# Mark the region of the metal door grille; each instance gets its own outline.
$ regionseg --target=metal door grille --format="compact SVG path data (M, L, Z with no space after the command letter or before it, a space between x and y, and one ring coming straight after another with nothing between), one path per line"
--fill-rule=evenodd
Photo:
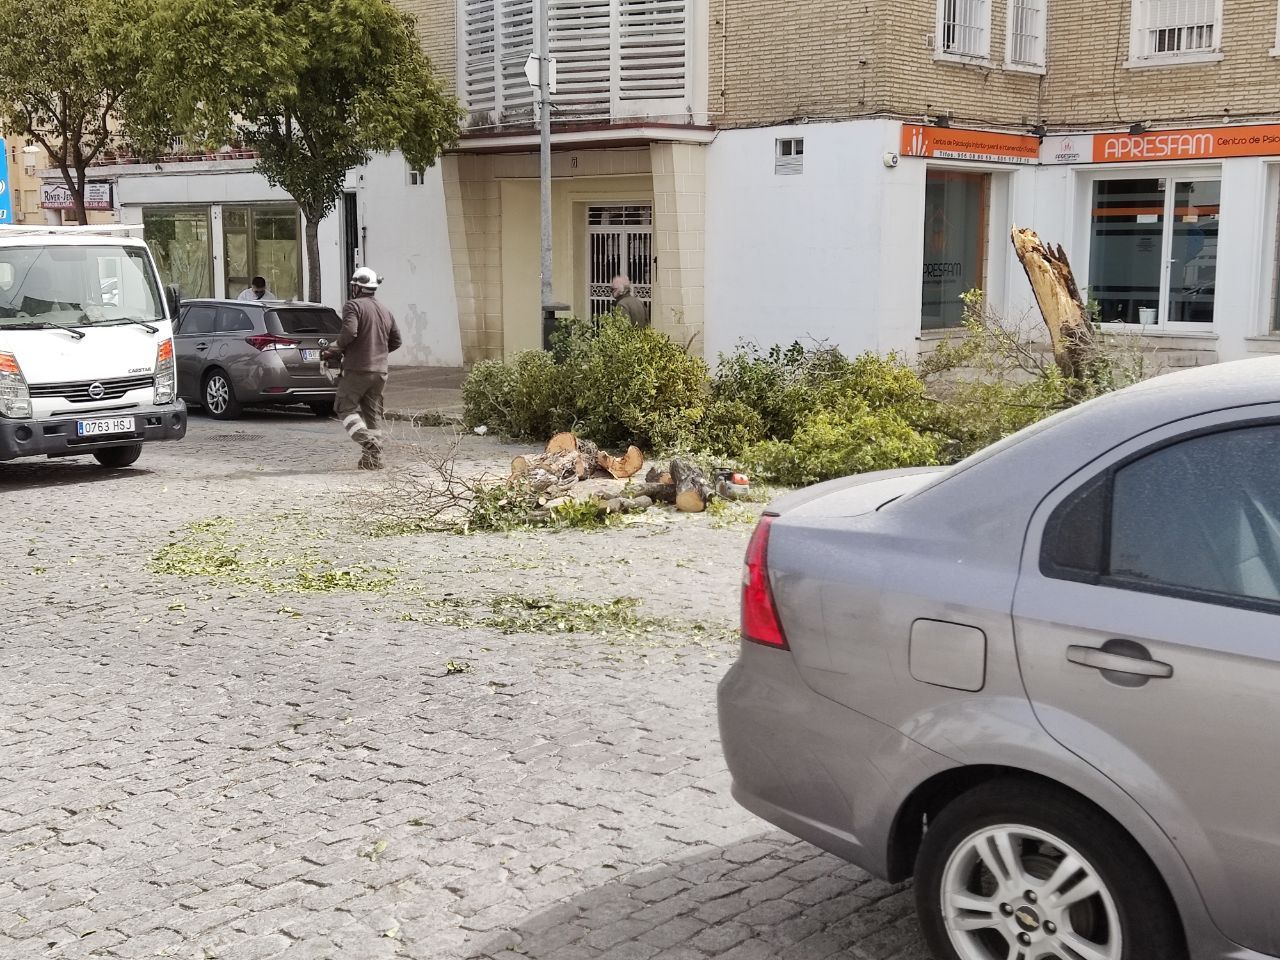
M589 262L588 295L592 319L611 312L614 304L611 282L615 276L624 275L630 279L636 296L651 307L652 299L653 265L652 207L647 205L628 205L624 206L592 207L588 208L588 258Z

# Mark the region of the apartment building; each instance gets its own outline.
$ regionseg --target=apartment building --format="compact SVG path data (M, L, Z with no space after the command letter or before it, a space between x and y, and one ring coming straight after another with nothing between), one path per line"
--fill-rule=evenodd
M707 147L715 135L708 114L708 6L701 0L548 0L549 53L556 63L553 103L553 289L555 298L578 316L596 315L611 308L610 279L626 274L648 306L653 324L680 341L702 347ZM538 139L533 92L524 74L527 57L541 54L537 27L544 0L407 0L398 4L417 16L426 51L439 71L451 78L469 119L459 145L444 158L440 168L460 329L466 359L499 356L544 345L540 309L540 212Z
M1275 0L934 0L772 4L759 0L711 0L711 116L719 131L708 157L707 340L711 353L744 336L770 342L797 335L825 339L849 348L915 353L961 321L960 293L979 286L1004 313L1019 316L1031 308L1030 291L1008 243L1010 224L1029 226L1067 249L1079 278L1113 329L1140 328L1176 362L1196 363L1280 350L1280 276L1276 270L1280 195L1280 43Z

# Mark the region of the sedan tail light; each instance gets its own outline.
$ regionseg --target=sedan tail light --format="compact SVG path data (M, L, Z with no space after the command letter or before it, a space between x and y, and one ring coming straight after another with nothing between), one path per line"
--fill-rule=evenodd
M246 342L261 351L282 349L299 346L300 341L286 337L269 334L246 337Z
M741 608L741 628L743 639L784 650L789 648L773 599L767 568L767 552L770 529L775 517L766 515L761 518L748 545L744 569Z

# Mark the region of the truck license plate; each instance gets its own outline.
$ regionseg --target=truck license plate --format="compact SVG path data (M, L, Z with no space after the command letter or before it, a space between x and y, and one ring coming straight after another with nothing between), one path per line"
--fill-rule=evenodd
M303 362L320 362L320 351L312 349L301 349L301 358Z
M128 418L118 418L77 421L77 436L84 437L101 436L122 433L132 433L135 429L134 418Z

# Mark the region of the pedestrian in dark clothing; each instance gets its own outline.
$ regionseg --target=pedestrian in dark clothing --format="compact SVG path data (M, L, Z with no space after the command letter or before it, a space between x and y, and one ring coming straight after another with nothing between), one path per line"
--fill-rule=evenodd
M647 307L641 299L636 296L630 281L626 276L619 275L613 279L611 286L613 291L615 303L615 309L623 313L635 327L647 327L651 324Z
M384 409L383 394L388 375L390 353L398 349L402 342L395 318L387 307L374 298L382 280L370 268L362 267L354 272L350 282L350 298L344 305L342 313L343 325L334 347L325 353L325 359L340 359L342 368L335 399L335 412L351 439L361 445L363 454L358 464L359 469L377 470L383 467L381 428Z

